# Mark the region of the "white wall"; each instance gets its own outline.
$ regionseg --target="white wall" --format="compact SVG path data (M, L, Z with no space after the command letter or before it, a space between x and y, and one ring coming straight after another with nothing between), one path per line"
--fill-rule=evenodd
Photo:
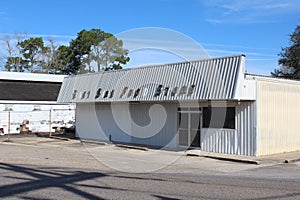
M88 103L77 103L76 120L76 132L77 136L83 139L92 139L108 141L111 135L111 140L117 142L144 144L165 147L176 147L176 134L177 112L177 104L163 104L155 105L148 103L136 104L116 103L112 104Z
M152 119L152 123L158 127L148 127L151 123L151 108L154 105L149 103L133 104L129 105L125 103L105 104L81 103L77 104L76 123L77 136L83 139L92 139L108 141L110 136L113 141L117 142L132 143L168 147L177 147L177 109L178 105L168 103L160 104L166 112L167 117L161 130L156 133L154 130L158 130L161 125L157 122L164 121L163 113L152 113L157 119L156 120ZM253 101L246 101L233 104L236 105L236 118L235 116L236 129L201 129L201 147L203 151L231 154L254 156L256 155L255 104Z
M298 82L277 81L275 80L257 80L258 95L257 106L258 117L257 121L258 125L258 155L264 155L287 152L291 151L300 150L300 134L299 130L300 108L299 104L300 102L300 83Z

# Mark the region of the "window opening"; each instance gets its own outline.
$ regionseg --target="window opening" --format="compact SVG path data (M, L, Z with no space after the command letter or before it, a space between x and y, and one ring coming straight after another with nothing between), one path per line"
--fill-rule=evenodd
M222 128L235 129L235 107L204 107L203 110L203 128Z

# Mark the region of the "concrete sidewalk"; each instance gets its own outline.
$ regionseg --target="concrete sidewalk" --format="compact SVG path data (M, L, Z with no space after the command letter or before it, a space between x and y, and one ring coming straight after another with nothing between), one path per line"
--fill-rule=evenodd
M243 156L228 154L215 153L211 152L206 152L199 150L193 149L195 150L186 150L184 155L191 156L195 156L215 159L229 161L234 162L238 162L252 164L268 164L289 163L296 162L300 161L300 151L296 151L287 153L276 154L265 156L251 157L253 156ZM47 143L52 145L56 144L56 146L63 145L79 145L83 142L84 144L89 142L84 140L83 141L76 139L71 139L67 141L61 140L59 138L39 137L33 134L29 135L14 135L10 138L11 142L10 143L15 145L19 144L26 145L37 145L43 143ZM0 140L3 142L7 140L7 136L0 136ZM137 149L138 146L128 146L127 144L126 148L130 148ZM118 144L109 144L112 146L118 146ZM125 148L123 144L119 146ZM185 152L181 151L183 154ZM144 149L141 150L145 151ZM92 142L95 143L95 141Z
M257 156L259 157L251 156L244 156L229 154L225 154L209 152L205 152L200 150L187 150L186 153L187 156L196 156L210 158L216 159L223 160L238 162L242 162L252 164L260 164L281 163L289 163L296 162L300 161L300 151L296 151L285 153L268 155L266 156Z

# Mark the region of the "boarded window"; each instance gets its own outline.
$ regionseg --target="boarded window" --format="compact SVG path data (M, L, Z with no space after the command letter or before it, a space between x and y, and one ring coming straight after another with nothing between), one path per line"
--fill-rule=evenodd
M204 107L203 110L203 128L224 128L235 129L235 107Z

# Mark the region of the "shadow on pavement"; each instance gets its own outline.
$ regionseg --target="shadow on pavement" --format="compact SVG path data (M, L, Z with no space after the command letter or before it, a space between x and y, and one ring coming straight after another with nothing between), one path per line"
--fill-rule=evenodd
M32 191L54 187L62 189L70 192L85 198L92 199L103 199L97 196L78 189L71 185L80 181L84 181L94 179L101 177L106 176L105 174L96 172L91 172L73 171L69 173L56 172L52 172L46 169L33 169L28 167L13 165L12 164L0 163L0 169L29 176L30 178L22 178L17 177L7 176L4 178L12 178L18 181L17 179L21 179L20 182L10 184L6 185L0 186L0 198L11 197L15 196L22 193L32 192Z

